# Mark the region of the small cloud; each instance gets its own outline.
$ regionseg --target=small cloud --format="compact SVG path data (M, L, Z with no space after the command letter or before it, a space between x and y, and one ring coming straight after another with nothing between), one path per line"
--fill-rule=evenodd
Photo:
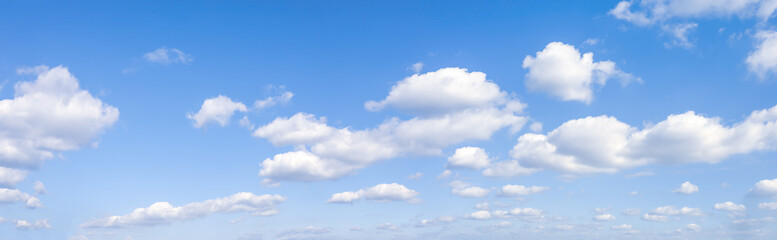
M408 179L413 180L417 180L421 178L423 174L419 172L416 173L409 176L408 175Z
M672 191L674 193L687 194L691 194L698 193L699 191L699 187L693 184L688 181L686 181L679 188Z
M421 62L417 62L408 67L408 69L413 71L415 73L420 73L423 68L424 64Z
M161 47L151 52L144 54L143 58L152 63L160 64L164 65L168 65L176 63L188 63L194 60L194 58L178 49L172 48Z

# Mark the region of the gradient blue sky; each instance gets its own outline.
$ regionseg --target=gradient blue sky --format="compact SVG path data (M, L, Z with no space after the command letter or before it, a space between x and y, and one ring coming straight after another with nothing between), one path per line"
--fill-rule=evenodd
M773 1L739 1L637 0L629 1L461 1L442 3L434 1L238 2L174 2L152 1L77 3L38 1L5 1L0 5L0 240L11 239L654 239L777 239L777 84L777 37Z

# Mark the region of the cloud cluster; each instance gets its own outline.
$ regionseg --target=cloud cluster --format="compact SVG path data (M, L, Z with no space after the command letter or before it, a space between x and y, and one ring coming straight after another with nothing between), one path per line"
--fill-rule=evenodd
M35 208L42 207L40 200L36 197L26 193L22 192L18 189L0 188L0 203L14 203L18 202L23 204L27 208Z
M42 229L47 229L51 228L51 226L48 219L44 219L38 220L32 222L25 220L5 220L1 218L0 219L0 223L9 223L13 224L15 229L23 231Z
M710 17L720 17L725 18L733 16L737 16L743 18L756 17L761 20L765 20L769 19L777 8L777 3L770 0L750 0L710 1L665 0L656 1L652 0L637 0L638 4L634 5L632 1L621 1L608 13L616 18L630 22L636 25L642 26L666 22L672 19L686 19ZM632 6L636 6L636 11L632 11Z
M670 216L703 216L704 214L702 210L698 208L684 207L679 208L672 206L661 206L663 207L658 207L643 215L641 219L648 221L659 221L663 222L668 221Z
M544 92L565 101L578 101L589 103L593 100L593 88L595 84L601 86L611 79L618 79L624 84L634 81L641 81L640 79L617 69L613 61L593 61L593 53L581 54L574 46L558 42L550 42L543 50L536 53L536 57L526 56L523 62L523 68L528 69L525 79L525 84L529 90Z
M549 187L541 186L532 186L528 187L521 185L506 185L501 188L499 195L513 197L518 196L522 196L539 193L546 191L550 189Z
M494 218L502 218L515 217L521 220L528 221L539 221L544 219L544 211L539 209L531 208L515 208L509 211L496 210L492 211L481 210L465 215L465 218L479 220L486 220Z
M414 200L419 193L406 187L403 185L395 183L389 184L379 184L372 187L350 192L344 192L333 194L327 203L351 203L357 200L362 199L380 202L403 201L409 201Z
M379 161L407 154L436 155L442 154L442 148L468 140L488 140L494 132L507 127L513 132L518 130L526 123L526 118L518 115L526 105L510 98L494 83L486 79L485 74L480 72L473 72L460 68L444 68L437 71L423 74L416 74L395 84L387 98L379 102L369 102L365 104L368 110L376 111L390 107L413 114L418 116L405 120L392 117L373 129L355 130L348 127L338 128L328 125L325 118L316 118L313 114L299 113L287 118L280 117L254 131L253 136L263 138L277 146L290 145L295 146L297 150L276 155L263 161L260 175L271 181L318 181L338 178Z
M199 218L218 213L249 212L258 216L265 216L277 214L276 205L285 201L284 197L277 195L255 195L252 193L242 192L227 197L186 204L186 205L176 207L167 202L157 202L146 208L139 208L126 215L119 215L95 219L82 224L81 227L88 228L121 228L135 226L150 226L164 224L169 224L175 221L194 219Z
M716 210L731 211L745 211L747 207L741 204L737 204L730 201L727 202L721 203L717 203L714 205L714 209Z
M494 165L505 165L497 169L487 169L482 173L485 175L511 168L516 170L516 175L524 174L532 170L544 169L577 174L600 173L612 173L622 170L651 164L717 163L735 154L743 154L755 151L774 149L777 145L777 105L771 108L752 112L746 119L730 126L722 125L720 118L706 117L691 111L681 114L671 115L662 121L639 130L610 116L589 117L567 121L557 128L546 134L527 133L519 137L518 142L510 152L513 160L495 163Z

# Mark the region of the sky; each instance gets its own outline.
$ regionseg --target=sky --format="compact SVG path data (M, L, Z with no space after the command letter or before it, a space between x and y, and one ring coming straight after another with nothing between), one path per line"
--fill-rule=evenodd
M635 0L631 1L303 1L169 1L95 2L5 1L0 4L0 239L132 240L161 239L777 239L777 20L777 0Z

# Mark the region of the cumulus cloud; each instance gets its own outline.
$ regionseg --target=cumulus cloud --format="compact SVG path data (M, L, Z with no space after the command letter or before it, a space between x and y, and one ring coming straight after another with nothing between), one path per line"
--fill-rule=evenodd
M79 225L85 228L121 228L135 226L149 226L165 224L169 224L175 221L179 221L206 217L213 214L220 213L249 212L257 216L265 216L277 214L276 205L285 201L284 197L277 195L255 195L252 193L242 192L227 197L191 203L177 207L167 202L157 202L146 208L138 208L126 215L119 215L95 219Z
M499 195L503 196L507 196L511 197L528 195L533 194L540 193L546 191L550 189L549 187L541 186L532 186L528 187L521 185L506 185L501 188Z
M389 184L379 184L372 187L351 192L344 192L333 194L327 203L351 203L357 200L362 199L380 202L405 201L413 200L419 193L406 187L403 185L395 183Z
M36 197L16 189L0 188L0 204L5 203L13 203L18 202L23 204L27 208L32 208L30 209L42 207L40 200Z
M59 66L52 68L45 66L40 66L34 68L18 71L24 74L34 74L38 77L30 82L25 81L15 84L14 98L0 100L0 149L0 166L15 168L31 168L39 166L43 160L53 158L55 153L77 149L83 146L91 145L95 142L95 138L118 120L119 114L118 109L104 103L99 99L94 97L87 91L80 88L78 81L69 71L66 67ZM19 172L12 173L6 172L6 177L13 176L2 180L9 184L19 176Z
M236 111L245 112L247 111L247 107L242 103L234 101L230 98L222 95L217 96L217 97L206 99L197 113L188 113L186 117L194 121L193 126L197 128L200 128L209 123L215 123L221 126L225 126L229 124L231 118Z
M750 189L750 193L756 196L761 197L768 197L777 198L777 179L765 179L756 183L752 189Z
M415 74L395 84L385 99L379 102L369 101L365 103L365 109L372 111L379 111L388 106L413 113L422 114L438 114L478 107L503 103L507 100L507 93L500 90L499 86L486 78L486 74L481 72L470 72L462 68L443 68L436 71L423 74Z
M374 128L361 130L356 130L349 127L337 128L328 125L325 118L317 118L312 114L298 113L288 118L280 117L254 131L253 136L265 138L276 146L291 145L296 147L295 151L276 155L263 161L260 175L272 181L317 181L335 179L354 172L378 161L409 154L426 155L441 155L443 148L465 141L489 139L494 132L509 127L512 132L519 130L526 122L526 118L518 115L526 105L510 98L492 82L485 79L485 73L473 72L458 68L445 68L437 71L409 77L395 85L385 100L367 105L376 111L389 106L421 115L405 120L391 118Z
M42 182L38 181L36 181L33 185L33 189L34 189L36 194L40 195L42 194L46 194L47 192L47 191L44 184Z
M606 214L601 214L594 216L594 218L593 219L597 221L612 221L616 220L616 217L614 215L605 213Z
M463 147L455 150L455 152L452 156L448 157L448 167L453 168L465 168L477 170L486 167L490 165L490 160L488 155L484 149L476 147Z
M770 74L777 74L777 32L769 30L761 30L754 35L758 42L753 51L748 54L746 61L749 71L756 74L758 77L763 78Z
M37 220L33 222L32 222L25 220L10 220L9 222L13 224L15 229L23 231L42 229L47 229L51 228L51 226L48 219L40 219L42 220Z
M544 92L565 101L578 101L589 103L594 99L592 89L595 84L601 86L611 79L618 79L624 84L634 81L641 81L640 79L617 69L613 61L593 61L593 53L581 54L574 46L558 42L551 42L543 50L536 53L536 57L526 56L523 62L523 68L530 70L525 77L525 85L531 90Z
M458 196L470 198L479 198L483 197L488 194L490 190L475 186L471 186L471 184L457 180L450 183L452 188L451 193Z
M480 220L486 220L491 218L492 216L491 212L485 210L481 210L472 213L465 216L466 218Z
M514 160L513 165L522 167L521 173L525 173L525 169L544 169L577 174L604 173L612 173L622 170L650 164L717 163L734 154L743 154L761 150L771 150L777 147L777 105L771 108L752 112L746 119L730 126L722 125L720 118L706 117L691 111L681 114L671 115L662 121L639 130L610 116L589 117L567 121L557 128L546 134L527 133L519 137L518 142L510 152Z
M730 201L722 203L717 203L714 205L714 209L716 210L731 211L745 211L746 209L746 207L745 206L741 204L737 204Z
M170 48L162 47L150 52L146 53L143 57L148 61L152 63L167 65L177 63L188 63L194 60L190 55L186 54L180 50L175 48Z
M684 183L683 182L679 188L672 191L674 193L687 194L691 194L698 193L699 191L699 187L693 184L688 181L685 182Z

